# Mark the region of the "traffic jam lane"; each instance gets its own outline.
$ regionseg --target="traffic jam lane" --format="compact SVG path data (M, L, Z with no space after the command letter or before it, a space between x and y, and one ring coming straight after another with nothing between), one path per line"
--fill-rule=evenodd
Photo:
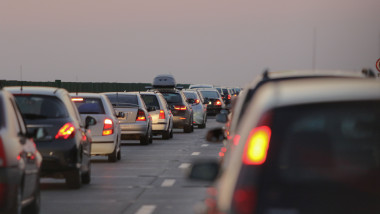
M193 133L176 133L172 139L168 140L154 139L153 144L144 146L138 145L138 141L123 141L122 148L122 160L115 163L109 163L106 157L92 157L92 182L88 185L84 185L78 190L72 190L65 187L64 180L42 179L42 213L108 213L147 214L194 213L194 205L205 198L209 183L191 181L186 178L186 171L191 167L191 163L196 159L209 158L217 158L221 144L207 143L204 138L208 129L222 125L213 120L209 120L207 129L199 129L195 128Z

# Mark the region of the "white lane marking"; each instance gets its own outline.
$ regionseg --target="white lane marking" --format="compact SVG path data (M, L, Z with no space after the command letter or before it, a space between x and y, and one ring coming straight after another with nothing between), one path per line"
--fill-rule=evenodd
M195 156L201 155L200 154L200 152L194 152L190 155Z
M156 205L144 205L134 214L152 214L156 208Z
M202 144L201 147L208 147L208 144Z
M165 179L161 185L163 187L169 187L173 186L176 181L175 179Z
M189 168L191 164L189 163L182 163L181 166L180 164L178 168L184 169Z

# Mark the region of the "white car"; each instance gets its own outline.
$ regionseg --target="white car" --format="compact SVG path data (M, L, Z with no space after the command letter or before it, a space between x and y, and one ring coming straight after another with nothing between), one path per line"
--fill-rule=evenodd
M152 109L153 110L148 113L151 115L152 119L152 130L153 134L160 134L162 135L162 139L168 139L173 137L173 116L167 103L165 99L161 93L157 92L140 92L140 94L145 103L147 107Z
M193 119L194 125L197 125L199 129L200 128L204 128L206 127L207 115L207 106L202 103L201 99L196 91L183 91L186 97L189 104L191 104L193 111Z
M92 144L91 155L95 155L108 156L108 160L111 162L115 162L121 159L120 143L121 141L121 134L119 122L116 113L107 97L103 94L91 93L71 93L72 100L75 104L83 121L88 115L94 117L98 121L95 125L88 127L91 131L92 137ZM122 116L122 113L119 113L119 116Z

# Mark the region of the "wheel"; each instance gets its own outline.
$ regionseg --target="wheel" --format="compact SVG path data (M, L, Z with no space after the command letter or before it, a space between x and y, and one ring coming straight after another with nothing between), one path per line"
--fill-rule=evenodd
M24 208L22 211L23 214L39 214L40 212L40 189L39 178L38 178L36 186L36 189L34 193L34 198L32 202L25 207Z
M91 181L91 162L89 162L88 167L88 171L84 173L82 173L82 184L89 184Z
M112 153L108 155L108 161L111 162L116 162L117 160L117 153L116 149L117 151L116 147Z
M117 153L117 160L121 160L121 150L120 147Z
M153 142L153 136L152 131L149 136L149 144L152 144Z
M141 136L140 139L140 143L141 145L145 145L149 144L149 136L145 135L147 136Z
M66 181L66 183L70 188L74 189L78 189L80 188L82 183L81 178L82 180L81 171L80 169L77 169L70 172L66 173L65 177Z
M197 127L202 129L206 127L206 123L204 123L199 125L197 125L199 126Z
M193 132L192 131L192 125L186 125L184 128L184 132L187 133Z
M171 129L170 134L170 138L173 138L173 129Z
M162 133L162 139L169 139L170 137L170 133L171 135L170 130L168 130Z

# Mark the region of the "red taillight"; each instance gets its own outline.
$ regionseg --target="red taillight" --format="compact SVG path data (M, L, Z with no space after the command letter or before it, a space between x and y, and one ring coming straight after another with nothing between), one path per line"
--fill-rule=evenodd
M139 109L136 117L136 121L146 121L146 118L145 114L143 110Z
M159 117L159 119L165 119L165 114L164 110L160 110Z
M174 106L174 109L177 110L185 110L188 108L185 106L180 105L178 106Z
M0 138L0 167L5 167L6 165L6 159L3 143L1 137Z
M236 147L237 146L240 140L240 135L235 135L233 138L233 143Z
M267 126L261 126L253 129L250 133L246 143L245 146L243 157L243 163L247 165L260 165L264 163L266 159L269 146L270 139L271 133L271 129Z
M73 100L71 101L76 102L83 102L84 99L83 98L75 97L71 99Z
M69 123L64 124L59 130L55 137L55 139L66 139L73 138L75 134L75 128L73 124L68 122Z
M195 104L199 104L200 102L200 100L199 99L195 99Z
M240 188L235 191L233 196L234 208L236 209L237 213L244 214L252 214L256 206L257 198L257 194L255 190L251 188Z
M221 104L222 106L222 102L220 100L216 100L218 101L215 101L214 105L220 106Z
M231 95L229 94L228 93L227 99L231 99Z
M102 135L105 136L113 134L113 128L114 130L113 122L112 120L107 118L107 119L104 120L104 123Z

